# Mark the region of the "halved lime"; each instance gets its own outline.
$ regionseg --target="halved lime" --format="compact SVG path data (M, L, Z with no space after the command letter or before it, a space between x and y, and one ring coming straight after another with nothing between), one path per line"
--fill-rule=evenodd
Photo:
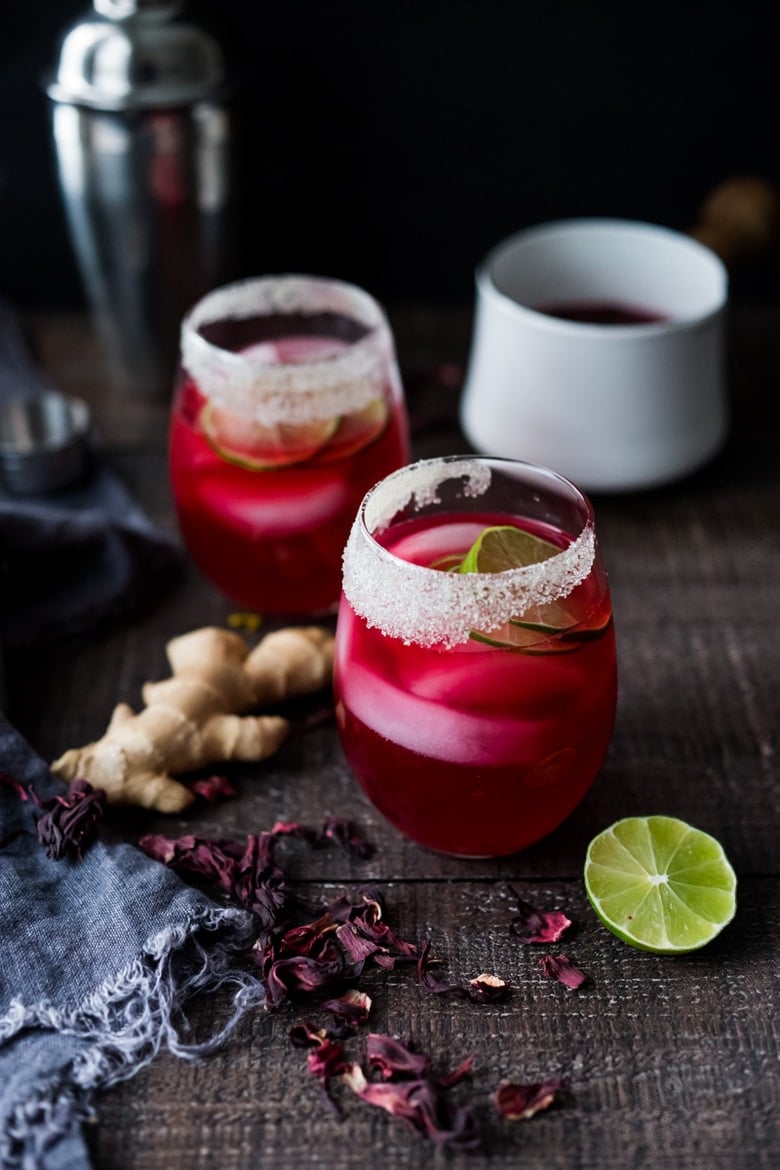
M281 423L266 425L227 410L210 401L205 404L200 416L200 425L209 444L220 457L248 470L268 470L306 461L319 451L335 433L339 425L339 418L318 419L296 424Z
M733 919L736 907L736 876L718 840L676 818L658 815L621 819L594 838L587 851L584 873L586 893L599 919L615 935L633 947L659 954L677 954L693 951L707 944Z

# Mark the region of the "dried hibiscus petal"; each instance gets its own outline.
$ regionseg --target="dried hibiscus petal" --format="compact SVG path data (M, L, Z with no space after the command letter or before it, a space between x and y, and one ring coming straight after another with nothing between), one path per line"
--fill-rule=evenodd
M370 1033L366 1041L366 1062L370 1070L378 1072L382 1080L386 1080L409 1077L418 1078L424 1075L429 1067L429 1058L425 1055L412 1052L410 1048L395 1038L385 1035Z
M37 820L37 835L49 858L59 860L67 856L81 859L85 847L94 836L106 810L106 794L102 789L94 788L86 781L78 778L71 781L66 792L44 800L34 798L39 807L45 811Z
M19 799L24 802L30 801L30 794L24 784L23 784L15 778L4 772L0 771L0 784L13 790ZM0 849L4 848L18 837L26 834L29 830L19 828L0 838Z
M381 904L375 895L364 894L358 903L341 896L318 918L259 941L253 949L252 957L263 973L270 1006L277 1006L289 996L300 997L310 994L321 996L341 990L361 974L367 962L373 962L382 967L391 968L397 961L415 958L417 953L415 946L398 937L381 918Z
M544 955L539 961L543 971L547 977L558 981L570 989L578 989L586 980L586 976L580 969L576 967L566 955L560 954L558 955Z
M455 1106L448 1101L440 1087L428 1078L417 1078L394 1081L369 1082L359 1064L349 1064L343 1075L344 1082L364 1101L382 1109L403 1121L416 1132L435 1145L455 1149L470 1149L479 1144L473 1111L467 1106Z
M319 843L319 836L318 832L310 827L299 822L290 822L276 821L271 830L271 835L275 837L288 836L296 837L306 841L309 845L315 845Z
M329 1012L339 1024L350 1027L357 1027L367 1022L372 1004L371 996L356 989L350 989L342 996L324 1001L319 1005L322 1011Z
M211 775L192 782L189 786L192 792L211 803L237 796L237 790L225 776L219 775Z
M478 1002L490 1003L503 1001L508 997L511 991L511 985L499 977L489 973L483 973L469 981L472 989L471 998Z
M311 1074L321 1082L327 1105L340 1116L340 1109L331 1096L329 1082L333 1077L342 1075L349 1067L349 1063L346 1059L344 1048L335 1036L326 1029L315 1029L309 1024L299 1024L290 1029L288 1036L294 1045L311 1049L307 1055L307 1066Z
M138 841L139 848L149 856L167 865L180 875L201 876L213 882L238 901L258 915L264 928L270 928L276 924L286 904L288 892L282 871L274 862L274 837L270 834L249 835L245 844L229 841L213 841L189 835L176 839L169 839L160 835L146 835Z
M291 1028L288 1034L290 1040L294 1045L311 1049L307 1058L309 1071L320 1080L327 1080L333 1076L341 1074L347 1067L343 1046L332 1033L325 1029L315 1029L309 1024L304 1023Z
M321 831L324 840L332 842L344 850L347 854L364 860L372 856L374 847L355 827L351 821L345 818L330 817L326 820Z
M512 920L510 929L520 940L524 944L543 944L556 942L571 925L571 921L560 911L542 911L525 901L510 887L518 903L518 912Z
M287 902L288 888L282 871L274 862L274 839L271 834L249 835L243 855L236 862L229 891L238 901L256 914L265 928L276 924Z
M431 971L431 967L440 961L429 957L430 943L425 939L421 944L417 965L418 981L429 992L454 998L467 999L477 1003L489 1003L502 1001L508 997L511 989L508 982L492 974L484 973L469 981L468 987L439 980Z
M272 942L264 944L261 948L253 952L253 956L260 966L270 1006L277 1006L288 998L305 998L315 994L321 994L341 985L354 974L347 964L344 955L333 939L326 939L316 956L292 956L284 958L276 957Z
M440 961L430 958L430 944L428 940L424 940L420 946L420 950L417 965L418 980L421 986L431 993L459 998L466 998L469 994L464 988L456 984L447 983L436 978L431 971L431 967Z
M349 854L364 859L371 857L374 848L355 827L351 821L345 818L330 817L326 819L321 828L317 830L298 822L287 822L277 821L271 831L274 836L294 836L306 840L310 845L317 847L333 843Z
M331 904L328 912L337 921L350 927L339 936L344 947L357 946L357 940L363 940L377 945L371 956L378 965L391 969L398 959L413 961L418 957L417 945L399 937L383 919L383 903L378 893L366 891L362 895L360 903L355 903L342 896ZM347 942L350 933L355 937Z
M367 1036L365 1051L365 1060L369 1070L379 1074L380 1079L394 1081L427 1077L430 1064L429 1058L423 1054L414 1052L409 1046L396 1038L380 1034L372 1033ZM433 1084L441 1088L449 1088L460 1082L471 1070L473 1063L473 1056L469 1056L457 1068L442 1076L431 1079Z
M310 955L318 949L326 935L334 933L337 929L337 924L327 912L316 919L288 929L279 937L276 947L277 955L281 957L292 955Z
M25 785L14 777L7 773L0 771L0 784L8 787L12 789L23 803L30 799L28 791Z
M494 1104L499 1113L508 1120L524 1120L549 1107L567 1086L567 1082L561 1078L552 1077L543 1081L529 1084L520 1084L512 1082L505 1082L498 1087L494 1096Z

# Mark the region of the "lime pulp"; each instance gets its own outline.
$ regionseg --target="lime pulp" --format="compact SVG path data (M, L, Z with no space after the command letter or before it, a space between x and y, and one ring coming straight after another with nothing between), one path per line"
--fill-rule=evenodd
M600 921L621 940L637 948L659 954L678 954L693 951L709 943L733 919L736 908L736 876L718 840L678 819L659 815L621 819L594 838L588 847L584 871L585 891Z

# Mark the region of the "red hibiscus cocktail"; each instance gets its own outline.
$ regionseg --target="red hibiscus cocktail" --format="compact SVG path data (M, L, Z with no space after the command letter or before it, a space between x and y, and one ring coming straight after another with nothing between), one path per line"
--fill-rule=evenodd
M225 593L243 606L272 613L323 613L336 606L340 591L342 550L360 500L373 483L409 459L408 425L390 328L380 306L364 291L340 282L309 277L288 276L249 280L217 290L201 300L183 322L180 368L174 401L170 442L170 474L181 534L197 565Z
M343 594L337 624L335 681L337 720L345 753L366 794L389 821L415 841L436 850L462 856L498 856L519 850L549 833L577 806L599 771L611 737L616 705L616 657L608 581L597 547L591 504L573 485L551 471L526 464L467 456L423 461L393 473L368 493L355 520L344 556Z

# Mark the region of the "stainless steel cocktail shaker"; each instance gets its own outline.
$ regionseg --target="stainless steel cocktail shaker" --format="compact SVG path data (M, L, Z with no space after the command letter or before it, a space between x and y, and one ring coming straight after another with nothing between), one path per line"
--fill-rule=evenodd
M174 0L94 0L92 13L65 33L54 78L47 89L53 104L53 132L61 187L71 237L94 318L119 384L134 391L155 394L170 390L180 322L185 310L206 291L233 275L231 260L235 243L234 121L227 95L224 57L215 38L181 16L185 3Z

